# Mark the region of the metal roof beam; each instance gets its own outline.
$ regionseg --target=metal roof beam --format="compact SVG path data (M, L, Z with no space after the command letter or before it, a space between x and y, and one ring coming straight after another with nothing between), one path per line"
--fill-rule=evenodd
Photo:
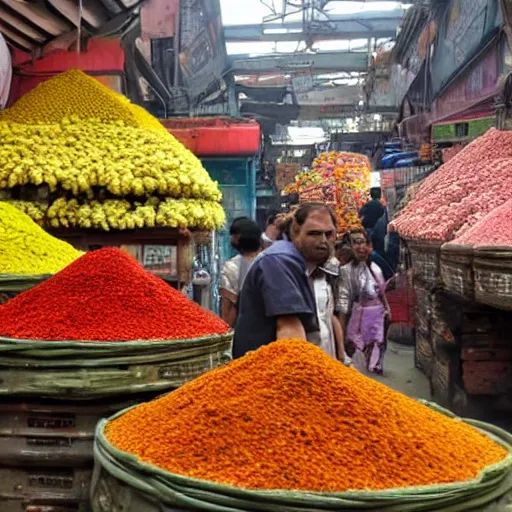
M356 15L332 15L329 20L316 20L310 23L305 32L302 22L271 23L244 25L228 25L224 26L225 40L229 42L274 41L297 41L305 38L314 40L380 38L395 37L404 12L402 9L389 11L363 12Z
M344 71L367 71L369 64L367 52L325 52L316 54L286 54L268 55L255 57L243 56L237 56L231 60L231 67L232 71L238 74L250 75L268 72L296 72L312 70L316 73L321 72Z

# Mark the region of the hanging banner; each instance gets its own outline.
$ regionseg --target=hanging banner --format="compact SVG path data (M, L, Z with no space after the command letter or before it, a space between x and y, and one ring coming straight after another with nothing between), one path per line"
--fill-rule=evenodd
M292 85L293 89L296 94L303 93L307 92L312 90L314 85L313 76L311 70L307 71L308 72L294 73L292 76Z
M320 105L324 106L329 105L356 105L362 97L360 86L338 86L321 90L315 90L299 94L297 94L297 101L300 106Z
M439 33L431 67L433 92L436 96L448 82L457 70L471 59L479 50L483 41L492 33L498 30L502 23L503 18L499 7L499 3L495 0L450 0L446 8L444 19L440 22Z
M433 102L433 118L438 120L465 110L469 108L473 105L497 93L498 89L499 75L499 55L498 46L494 45L489 51L481 60L474 65L473 69L463 76L452 85L438 98Z
M1 33L0 36L0 110L4 108L7 104L9 96L12 76L12 67L10 51Z
M179 7L179 0L146 0L142 5L140 9L141 39L156 39L173 37L175 32L176 22L176 18Z
M180 49L179 60L184 84L189 98L196 98L207 92L212 85L220 81L228 66L221 15L220 0L181 0L180 5Z

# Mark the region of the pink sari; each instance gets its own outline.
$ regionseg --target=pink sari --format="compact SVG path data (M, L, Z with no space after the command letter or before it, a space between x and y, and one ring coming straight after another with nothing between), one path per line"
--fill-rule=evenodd
M385 331L385 309L383 301L383 296L385 289L385 282L372 272L371 273L375 283L375 297L365 296L364 292L359 294L359 300L353 303L350 316L347 327L346 337L348 342L352 343L358 353L364 356L366 370L380 373L383 369L383 361L386 348Z

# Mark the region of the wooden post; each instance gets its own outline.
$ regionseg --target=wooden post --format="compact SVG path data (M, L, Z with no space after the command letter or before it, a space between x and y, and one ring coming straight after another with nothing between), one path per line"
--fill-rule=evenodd
M193 276L193 258L192 235L188 229L184 229L179 231L177 250L178 278L181 287L183 288L189 285Z

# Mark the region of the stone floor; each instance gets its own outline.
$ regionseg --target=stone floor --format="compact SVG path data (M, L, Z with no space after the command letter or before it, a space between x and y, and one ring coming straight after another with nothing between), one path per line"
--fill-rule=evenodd
M414 365L414 347L410 346L400 345L396 343L389 342L384 362L384 375L372 377L394 389L414 398L431 399L430 383L425 375L418 369Z

